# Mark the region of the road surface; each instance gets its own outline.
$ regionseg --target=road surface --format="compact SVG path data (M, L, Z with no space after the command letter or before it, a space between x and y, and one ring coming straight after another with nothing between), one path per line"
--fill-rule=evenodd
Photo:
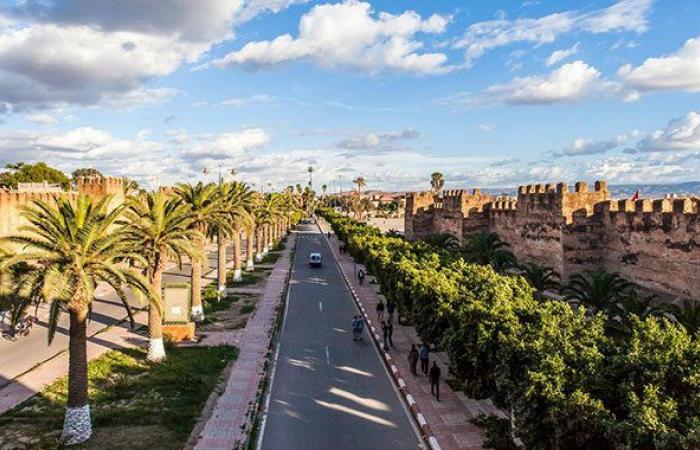
M40 363L67 349L68 341L69 316L65 312L60 322L52 345L47 345L47 338L48 332L46 320L49 311L45 304L38 312L38 320L35 324L30 335L26 337L20 337L15 341L9 340L7 336L0 337L0 388L17 376L25 372ZM88 326L88 337L97 332L126 318L126 310L114 291L103 283L96 290L96 298L93 304L92 318ZM182 268L172 267L164 275L164 282L189 282L190 264L183 264ZM216 251L208 248L209 270L204 278L214 280L216 276ZM135 298L130 297L130 306L135 307L141 307ZM9 317L1 326L3 333L8 330ZM229 245L227 256L227 262L232 259L232 250ZM119 326L129 327L128 321ZM33 306L28 312L34 313Z
M365 329L363 342L353 342L351 334L351 319L358 313L326 241L315 226L303 226L298 238L287 309L262 437L261 446L262 450L364 449L412 449L421 448L419 439L378 354L375 350ZM308 255L312 252L321 252L324 266L312 269L308 265Z

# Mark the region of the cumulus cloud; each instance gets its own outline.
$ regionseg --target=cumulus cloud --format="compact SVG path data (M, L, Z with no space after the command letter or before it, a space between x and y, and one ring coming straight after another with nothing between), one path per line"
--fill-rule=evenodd
M218 67L237 65L255 68L260 68L303 59L312 61L324 68L350 68L373 74L386 70L422 74L443 73L449 70L446 54L437 52L419 52L424 44L415 38L418 33L438 34L444 31L449 21L448 17L435 14L425 19L412 10L395 15L384 12L375 14L369 3L352 0L347 0L341 3L317 5L300 18L298 36L283 34L271 40L249 42L240 49L210 63Z
M228 132L215 135L207 135L190 137L181 135L180 139L183 145L183 149L181 153L185 158L194 159L208 158L218 160L229 158L233 158L244 155L251 150L259 148L268 143L270 138L265 131L259 128L249 128L236 132Z
M26 120L32 123L45 126L53 126L58 124L59 120L53 116L49 114L41 113L37 113L35 114L31 114L26 116Z
M550 54L546 61L546 66L551 66L556 64L564 60L577 53L579 46L578 42L571 47L567 49L556 50Z
M578 12L568 11L535 18L522 18L514 20L491 20L470 25L462 37L454 43L453 48L464 49L468 65L490 50L520 42L527 42L537 45L552 43L562 34L573 32L605 33L618 32L629 32L644 33L648 27L648 18L654 0L621 0L609 7L589 12Z
M592 140L581 138L577 138L570 144L565 147L561 153L555 153L554 156L574 156L600 154L605 153L611 150L619 148L629 141L629 139L638 135L638 131L636 130L628 134L621 134L616 136L615 138L602 140Z
M352 150L394 150L400 148L400 141L414 140L421 137L421 133L411 127L401 131L365 133L343 140L337 143L337 147Z
M617 83L605 80L597 69L579 60L564 65L543 76L518 77L507 83L492 85L480 94L466 93L459 93L440 101L458 107L469 107L502 103L517 105L562 103L579 101L591 97L624 96L623 88Z
M681 48L675 52L664 56L646 59L640 66L634 67L629 64L622 66L618 72L618 76L631 87L640 91L673 90L681 90L693 92L700 92L700 36L692 39L687 40Z
M700 113L691 111L681 117L673 120L664 128L655 130L639 142L634 148L630 149L626 153L635 153L681 151L687 151L700 150Z
M7 103L16 111L60 107L66 104L134 107L139 101L148 104L170 98L172 90L145 88L149 80L171 74L183 65L197 62L214 45L234 38L234 26L264 12L277 12L300 1L290 0L201 0L195 2L187 0L133 0L121 2L117 12L110 2L83 0L56 1L26 0L0 11L0 104Z

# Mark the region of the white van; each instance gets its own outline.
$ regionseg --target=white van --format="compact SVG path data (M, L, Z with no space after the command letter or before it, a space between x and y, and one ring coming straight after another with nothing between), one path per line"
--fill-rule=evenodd
M310 267L321 267L322 262L321 264L322 259L320 253L311 253L309 256L309 263Z

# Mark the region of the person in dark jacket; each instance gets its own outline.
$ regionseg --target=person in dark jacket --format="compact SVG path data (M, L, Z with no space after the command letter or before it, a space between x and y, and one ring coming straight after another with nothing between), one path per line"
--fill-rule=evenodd
M378 322L382 322L383 320L385 306L384 304L380 299L376 306L377 318Z
M381 327L383 334L383 348L384 352L389 350L388 343L389 329L386 322L385 321L381 321Z
M419 350L419 355L421 366L421 370L424 374L428 375L429 361L429 349L428 344L424 343L420 346Z
M360 286L361 285L364 283L365 275L365 274L364 270L360 269L357 275Z
M437 365L436 361L433 361L433 365L430 369L429 376L431 387L431 394L436 396L437 401L439 401L439 381L441 374L440 368Z
M394 302L390 301L388 301L386 305L386 307L388 315L388 321L392 323L393 323L393 317L395 310L395 306Z
M417 363L419 358L418 351L415 346L415 344L412 344L408 355L408 359L411 373L414 375L417 375Z

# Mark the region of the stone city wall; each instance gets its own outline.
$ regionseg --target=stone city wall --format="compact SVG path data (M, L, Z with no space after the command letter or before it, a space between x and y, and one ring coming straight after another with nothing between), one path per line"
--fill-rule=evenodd
M20 231L20 227L27 223L21 213L23 207L31 205L34 200L40 200L49 202L61 197L77 198L78 194L84 193L99 199L107 195L113 195L113 199L110 203L112 207L122 203L124 199L123 187L124 183L123 178L105 177L78 178L77 191L67 191L57 192L47 189L44 193L35 189L28 191L22 191L7 189L0 189L0 237L16 234Z
M463 241L474 232L495 232L510 245L518 260L532 262L552 267L565 279L574 273L599 268L619 273L626 278L650 290L676 295L696 297L700 294L700 229L697 198L667 199L611 200L605 181L598 181L592 190L583 182L576 183L572 191L566 183L520 186L517 198L499 197L495 199L478 191L448 191L441 195L430 193L408 193L406 204L406 236L410 239L420 239L436 233L450 232Z

